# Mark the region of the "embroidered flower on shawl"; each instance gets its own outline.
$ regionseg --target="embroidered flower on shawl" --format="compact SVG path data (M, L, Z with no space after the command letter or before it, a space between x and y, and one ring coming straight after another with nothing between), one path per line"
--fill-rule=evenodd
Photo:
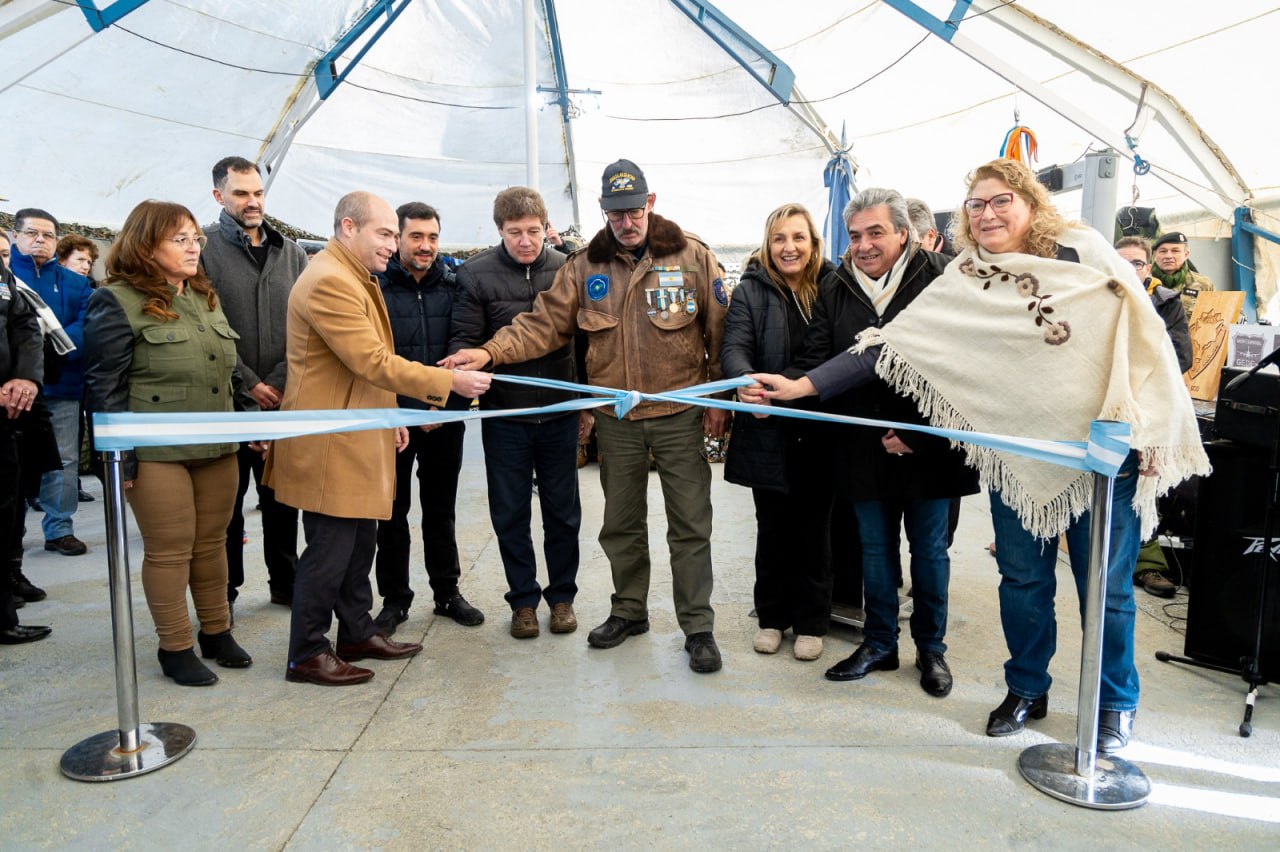
M1040 294L1039 278L1031 273L1021 273L1015 274L992 264L989 270L978 268L972 258L967 258L961 262L959 269L963 274L983 280L983 290L989 289L993 280L997 279L1001 283L1012 281L1019 296L1031 299L1026 309L1035 312L1035 326L1043 328L1045 342L1051 345L1061 345L1070 338L1070 324L1064 320L1055 321L1049 317L1055 312L1054 307L1044 304L1053 294Z
M1051 345L1060 345L1065 342L1070 338L1070 324L1065 320L1057 322L1049 322L1044 325L1044 336L1045 342Z

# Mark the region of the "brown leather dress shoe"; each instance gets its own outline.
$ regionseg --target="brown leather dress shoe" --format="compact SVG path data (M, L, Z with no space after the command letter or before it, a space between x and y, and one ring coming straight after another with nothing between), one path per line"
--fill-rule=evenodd
M346 661L356 661L368 658L387 660L395 660L411 657L419 653L423 646L418 643L398 642L390 639L380 632L375 632L369 639L357 644L338 644L336 650L337 656Z
M326 651L301 663L290 663L286 672L286 680L293 682L311 683L326 686L340 686L360 684L372 680L374 671L350 665L337 657L330 651Z

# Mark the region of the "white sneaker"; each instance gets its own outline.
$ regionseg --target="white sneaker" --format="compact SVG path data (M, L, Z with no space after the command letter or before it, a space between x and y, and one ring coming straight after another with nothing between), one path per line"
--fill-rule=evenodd
M774 654L779 650L782 639L782 631L770 628L761 628L756 634L754 638L753 647L757 653L766 654Z
M823 649L823 637L806 635L797 635L794 641L794 655L797 660L806 661L816 660L821 656Z

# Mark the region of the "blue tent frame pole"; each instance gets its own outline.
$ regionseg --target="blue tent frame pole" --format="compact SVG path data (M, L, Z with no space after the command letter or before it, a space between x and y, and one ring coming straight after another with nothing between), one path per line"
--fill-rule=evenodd
M316 63L315 76L318 93L322 100L327 99L346 78L383 34L409 5L410 0L399 0L398 4L390 0L377 0L376 4L367 10L343 36ZM345 67L339 72L337 65L338 59L384 15L387 17Z
M77 4L85 16L90 26L95 33L100 32L147 3L149 0L116 0L100 10L94 0L76 0Z
M669 0L672 4L686 15L732 58L736 61L778 100L785 105L790 104L796 76L790 67L713 5L705 0ZM759 68L761 61L768 64L768 73L762 73ZM743 48L754 54L754 59L745 52Z
M574 150L571 123L571 105L564 57L554 0L544 0L543 4L555 76L555 84L556 102L560 109L567 168L569 179L569 191L572 210L573 224L581 228L578 187L576 177L576 158Z
M1280 235L1258 226L1252 220L1252 213L1248 207L1241 206L1235 209L1231 241L1232 267L1232 275L1235 288L1245 293L1244 311L1247 319L1252 322L1257 322L1258 310L1256 291L1256 277L1254 263L1254 236L1259 237L1280 245Z

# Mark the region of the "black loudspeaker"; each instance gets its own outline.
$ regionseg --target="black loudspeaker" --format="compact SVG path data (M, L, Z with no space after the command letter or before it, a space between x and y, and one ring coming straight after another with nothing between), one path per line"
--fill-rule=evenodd
M1263 542L1264 513L1272 482L1265 451L1224 440L1205 444L1214 471L1202 480L1198 499L1194 553L1195 585L1190 595L1184 653L1194 660L1238 669L1243 658L1254 654L1259 592L1259 555ZM1265 682L1280 683L1280 562L1280 543L1273 543L1267 562L1268 582L1263 608L1263 636L1259 667ZM1280 516L1272 524L1280 530Z

